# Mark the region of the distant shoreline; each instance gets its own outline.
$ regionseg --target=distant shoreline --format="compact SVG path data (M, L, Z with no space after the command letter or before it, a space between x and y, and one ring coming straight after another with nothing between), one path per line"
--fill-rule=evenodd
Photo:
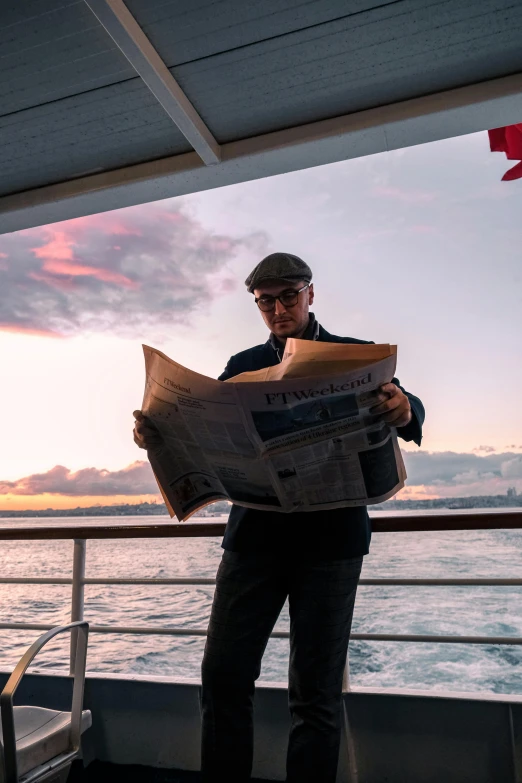
M391 500L374 507L371 510L396 511L447 509L504 508L522 508L522 495L495 495L458 498L440 498L428 500ZM142 503L105 506L98 506L82 508L33 510L22 510L16 511L0 510L0 518L77 517L134 516L155 516L168 514L166 508L163 504L155 503ZM230 504L220 501L205 508L198 516L210 517L219 516L228 513Z

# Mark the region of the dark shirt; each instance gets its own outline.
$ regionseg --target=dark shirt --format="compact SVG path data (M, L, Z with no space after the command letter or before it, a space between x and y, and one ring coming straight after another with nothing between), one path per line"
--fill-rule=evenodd
M300 554L333 559L338 559L362 556L368 553L371 536L371 525L366 506L307 512L296 512L288 513L265 510L257 510L233 505L230 514L222 546L225 550L243 552L271 552ZM282 355L282 346L272 334L267 342L232 356L219 380L226 380L246 371L253 371L276 365ZM400 387L398 379L392 379L409 398L413 417L408 425L397 430L399 436L407 441L413 441L419 446L421 442L424 408L420 400ZM368 344L368 341L331 335L317 323L312 313L303 339L316 339L322 342Z

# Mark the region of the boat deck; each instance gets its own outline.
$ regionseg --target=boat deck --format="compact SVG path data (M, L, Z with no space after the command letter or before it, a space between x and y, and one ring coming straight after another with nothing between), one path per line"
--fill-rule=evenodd
M67 783L125 783L198 783L201 779L200 772L191 772L172 769L157 769L140 765L119 765L105 762L93 761L85 770L81 762L76 762L71 770ZM252 779L252 783L268 783L257 778Z

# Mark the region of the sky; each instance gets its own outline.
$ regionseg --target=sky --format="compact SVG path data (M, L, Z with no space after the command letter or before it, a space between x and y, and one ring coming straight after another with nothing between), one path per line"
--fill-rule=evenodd
M142 342L158 348L178 362L207 375L217 377L232 354L266 340L266 328L242 281L264 255L279 250L301 255L314 270L315 316L332 333L399 345L397 374L404 387L421 397L427 411L422 447L404 443L408 482L400 497L438 497L505 493L510 486L522 491L522 180L500 182L509 165L503 155L490 153L486 132L408 148L0 236L0 396L3 414L0 447L0 509L62 508L150 500L160 497L145 456L132 442L133 410L140 407L144 384Z

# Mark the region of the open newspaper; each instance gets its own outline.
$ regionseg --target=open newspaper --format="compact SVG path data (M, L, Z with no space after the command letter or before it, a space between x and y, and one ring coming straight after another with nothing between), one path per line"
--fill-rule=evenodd
M289 338L282 361L274 367L239 375L224 383L185 368L153 348L145 346L146 382L142 412L152 419L163 437L164 445L148 452L149 459L170 515L182 521L212 502L227 499L238 505L281 512L308 511L381 503L403 488L406 474L395 431L370 413L378 387L392 380L396 365L396 346L320 343Z

